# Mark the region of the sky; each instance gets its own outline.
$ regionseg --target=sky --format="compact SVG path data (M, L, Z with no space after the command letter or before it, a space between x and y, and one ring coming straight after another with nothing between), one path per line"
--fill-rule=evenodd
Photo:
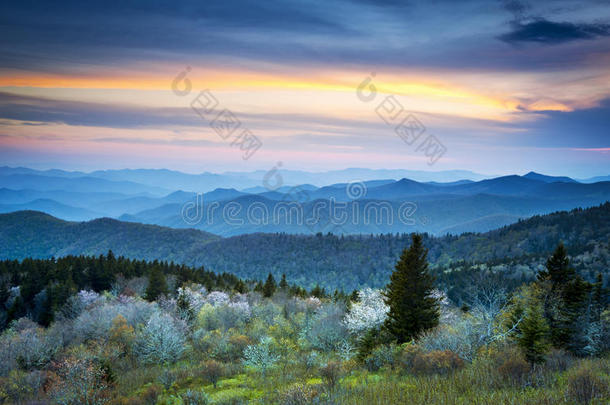
M539 172L583 178L610 173L610 3L606 0L509 1L273 0L255 2L242 0L170 1L21 1L2 1L0 13L0 165L81 170L132 168L166 168L195 173L268 169L280 163L283 168L316 171L354 167L430 170L464 169L489 174Z

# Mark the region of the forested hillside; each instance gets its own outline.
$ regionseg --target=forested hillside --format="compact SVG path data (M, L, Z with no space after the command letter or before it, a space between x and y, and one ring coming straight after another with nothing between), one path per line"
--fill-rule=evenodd
M0 259L46 258L70 255L95 255L104 254L111 249L118 255L138 259L175 261L182 263L196 250L209 241L218 239L217 236L201 231L189 229L178 230L164 227L119 221L107 218L103 218L85 222L70 222L61 220L40 212L30 211L22 211L13 213L0 215Z
M332 290L337 288L347 291L364 286L379 287L384 285L400 252L409 245L409 234L339 236L328 234L306 235L271 234L255 234L224 238L194 230L182 230L103 219L81 223L66 222L34 211L0 215L0 257L10 259L59 257L70 254L100 255L112 249L116 254L136 259L167 260L194 266L203 266L217 272L229 272L245 278L262 279L271 271L277 278L286 273L289 281L311 288L319 283ZM424 244L429 250L429 258L435 271L440 273L450 269L487 268L517 279L530 279L544 264L544 259L560 240L567 245L574 267L591 281L597 272L607 273L609 268L610 202L597 207L534 217L488 233L439 237L424 236Z

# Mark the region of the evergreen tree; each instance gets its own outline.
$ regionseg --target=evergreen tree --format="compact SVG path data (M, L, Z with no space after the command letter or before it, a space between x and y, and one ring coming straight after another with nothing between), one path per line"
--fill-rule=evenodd
M311 291L310 295L319 298L324 298L326 295L325 289L320 287L319 284L316 284L316 285Z
M284 274L282 274L282 276L281 280L279 284L280 289L284 291L286 291L287 290L289 286L286 279L286 275Z
M584 280L580 277L576 277L564 287L562 294L562 305L560 308L560 319L559 328L564 334L564 339L559 342L560 346L565 348L574 354L579 356L583 356L587 354L585 349L588 344L588 339L587 335L590 324L593 320L593 312L590 310L592 285Z
M145 298L149 301L155 301L159 296L168 294L168 289L164 273L162 271L160 266L156 264L152 269L149 275L149 280L147 288L145 294Z
M385 302L389 307L388 317L386 321L386 326L389 331L399 343L411 341L424 331L434 327L438 324L439 316L439 304L437 299L432 296L434 285L434 278L428 270L427 251L423 246L421 235L413 234L411 247L403 251L394 271L390 277L390 282L387 286L385 294L386 298Z
M554 289L562 286L574 278L575 272L569 265L569 260L567 256L567 252L562 242L557 247L553 254L547 261L546 266L546 270L542 271L538 274L538 281L550 280Z
M178 296L176 304L179 312L179 316L190 324L195 318L195 313L192 307L189 299L187 295L183 292Z
M240 279L237 282L235 285L234 290L238 293L244 294L248 292L248 288L244 281Z
M543 310L540 304L536 302L531 302L526 311L523 319L519 326L519 334L517 337L517 342L524 354L527 360L532 364L538 364L544 362L544 355L548 352L550 345L548 340L549 326L543 314Z
M277 286L274 278L272 274L270 273L269 273L266 281L263 287L263 296L268 298L273 296L277 288Z
M570 265L564 245L560 243L552 255L547 261L546 270L539 273L538 282L542 286L546 283L547 292L543 305L543 312L550 328L550 340L554 347L566 349L575 354L582 354L584 348L587 344L586 339L586 329L592 315L591 311L587 311L592 285L581 278Z

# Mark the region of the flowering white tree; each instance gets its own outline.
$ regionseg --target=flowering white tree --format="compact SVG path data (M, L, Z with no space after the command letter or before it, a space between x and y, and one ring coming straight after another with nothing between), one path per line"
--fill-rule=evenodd
M217 306L221 305L228 304L230 299L228 294L224 292L218 291L212 291L205 297L205 301L213 306Z
M381 326L386 319L389 308L385 303L384 298L380 290L375 290L367 288L358 292L359 302L354 303L349 311L344 318L343 322L349 331L353 333L358 334L367 330Z
M267 370L275 364L280 357L274 353L271 347L272 339L269 337L263 337L258 345L248 345L244 351L244 364L255 369L260 371L263 378L265 378Z
M90 290L81 290L77 295L78 298L84 308L86 308L95 303L100 297L100 296L97 292Z
M143 363L169 363L174 362L179 359L185 349L185 336L183 331L172 317L163 313L155 312L148 321L144 327L139 331L136 342L136 352L138 356Z
M114 300L110 301L100 305L95 305L82 312L75 320L73 330L78 341L84 341L92 339L96 339L107 338L109 332L112 326L112 322L118 315L122 315L127 321L129 325L135 328L140 324L146 323L154 312L159 311L156 304L137 299L133 299L128 297L121 296Z

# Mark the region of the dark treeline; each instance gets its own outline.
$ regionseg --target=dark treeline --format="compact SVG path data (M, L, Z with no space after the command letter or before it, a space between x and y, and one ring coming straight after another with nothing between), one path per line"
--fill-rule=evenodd
M147 277L152 273L162 273L164 279L168 276L174 276L176 287L188 282L199 283L208 289L244 291L247 289L246 283L234 275L226 273L219 274L200 268L195 268L164 261L156 261L133 260L123 257L116 257L110 250L108 254L95 257L85 256L68 256L56 259L25 259L21 261L13 260L0 261L0 307L6 315L4 320L0 319L0 328L15 319L27 316L44 325L48 325L53 319L55 312L66 302L69 297L81 290L92 290L96 292L108 291L119 286L118 281Z
M202 267L196 268L165 261L132 260L121 256L117 257L110 250L106 255L94 256L68 256L56 259L40 259L8 260L0 261L0 331L15 320L25 316L44 326L48 326L70 297L82 290L90 290L99 293L106 291L113 291L118 294L132 295L137 293L131 290L135 284L145 289L141 295L154 302L162 295L174 295L178 287L193 283L201 285L209 291L215 290L228 292L245 293L251 290L268 297L280 291L290 296L301 296L331 297L337 300L346 300L348 296L336 290L332 294L325 289L317 285L309 291L294 284L288 284L284 275L278 284L271 273L264 282L255 280L244 280L230 273L215 273Z

